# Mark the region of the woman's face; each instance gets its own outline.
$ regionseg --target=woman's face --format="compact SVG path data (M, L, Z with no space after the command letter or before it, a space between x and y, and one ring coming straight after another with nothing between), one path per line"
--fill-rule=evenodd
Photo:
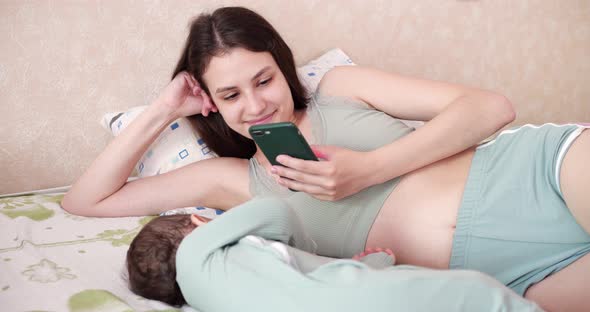
M229 127L244 136L251 138L248 132L249 127L256 124L290 121L294 121L294 105L290 89L286 80L272 56L269 52L253 52L240 48L234 48L224 55L212 58L202 78L208 87L213 101Z

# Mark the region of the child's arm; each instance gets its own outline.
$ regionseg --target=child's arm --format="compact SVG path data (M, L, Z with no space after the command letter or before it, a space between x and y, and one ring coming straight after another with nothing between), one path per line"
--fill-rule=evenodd
M221 216L202 226L198 227L183 240L178 249L178 253L190 253L190 257L193 262L206 259L208 255L225 246L236 242L245 236L250 235L260 236L270 240L279 241L305 251L314 252L316 245L304 232L298 217L286 203L276 198L257 198L229 210Z
M257 301L262 290L277 302L282 302L279 298L285 297L285 293L270 280L282 278L280 272L291 272L292 268L271 254L245 251L254 249L236 248L238 241L248 235L253 235L281 242L314 252L315 244L303 232L299 219L282 200L270 198L256 198L226 212L222 215L206 224L198 227L183 239L176 253L176 280L188 304L200 310L208 310L229 311L238 310L238 306L243 306L244 302ZM220 292L226 295L220 297ZM267 301L266 305L273 306Z

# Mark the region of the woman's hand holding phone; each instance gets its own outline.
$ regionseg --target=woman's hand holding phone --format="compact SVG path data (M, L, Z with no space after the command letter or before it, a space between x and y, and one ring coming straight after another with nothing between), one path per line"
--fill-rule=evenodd
M279 176L278 183L293 190L305 192L318 199L329 201L336 201L356 193L372 185L369 174L370 158L366 152L360 152L334 146L312 146L313 152L321 161L307 161L283 155L278 156L277 161L283 166L273 166L270 172Z
M156 100L157 105L162 105L173 114L177 118L184 117L201 113L202 115L207 116L211 112L217 112L217 108L203 89L192 75L185 71L184 71L175 76L175 77L164 89L160 94L157 101Z
M272 165L271 172L277 179L278 183L294 191L301 191L321 200L333 201L338 200L356 193L372 184L369 169L371 164L370 153L360 152L333 146L320 146L310 147L295 124L288 122L255 125L249 128L250 135Z

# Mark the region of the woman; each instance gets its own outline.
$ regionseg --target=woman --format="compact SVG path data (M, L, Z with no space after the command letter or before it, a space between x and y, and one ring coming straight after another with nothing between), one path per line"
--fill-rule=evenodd
M492 275L522 295L537 302L545 309L582 309L589 305L581 291L589 285L580 279L590 267L590 198L582 187L590 183L588 168L583 162L590 152L590 134L578 126L523 128L507 132L485 146L474 146L515 119L512 105L503 95L458 85L410 78L363 67L338 67L325 75L310 102L297 78L291 52L275 30L260 16L244 8L222 8L209 15L202 15L194 21L184 51L170 83L144 113L108 146L65 196L61 206L72 213L97 216L121 216L155 214L168 209L198 205L228 209L259 195L270 193L281 196L296 209L306 224L306 229L318 244L318 254L336 257L349 257L369 246L388 247L395 251L398 263L440 268L476 269ZM198 162L171 172L126 183L134 165L164 127L177 118L193 115L196 126L208 145L222 157ZM249 138L248 129L254 123L293 121L309 141L316 144L315 152L324 161L308 162L282 156L278 159L285 167L272 167ZM428 121L424 126L413 132L394 118ZM294 194L286 188L301 191Z

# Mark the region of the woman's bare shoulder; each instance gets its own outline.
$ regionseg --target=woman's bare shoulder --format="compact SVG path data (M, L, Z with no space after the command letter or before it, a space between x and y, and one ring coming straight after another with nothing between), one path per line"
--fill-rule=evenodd
M323 95L342 97L348 97L360 101L360 97L357 96L357 92L355 90L354 83L351 83L356 73L364 69L360 66L336 66L327 72L322 78L318 86L317 92Z

